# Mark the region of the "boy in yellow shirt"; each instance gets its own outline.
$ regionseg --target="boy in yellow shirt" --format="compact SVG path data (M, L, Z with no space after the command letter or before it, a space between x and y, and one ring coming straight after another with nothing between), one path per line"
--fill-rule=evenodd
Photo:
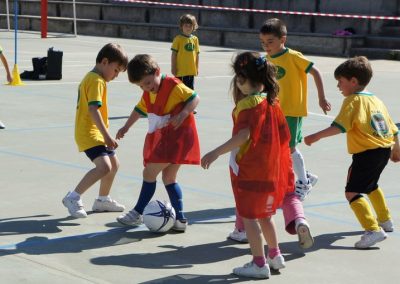
M365 249L387 238L386 232L393 232L393 223L382 190L378 185L379 177L390 159L395 162L400 161L400 147L398 139L398 129L392 120L383 102L365 89L372 77L372 69L366 57L360 56L348 60L337 67L334 74L340 90L345 98L340 111L330 127L305 137L304 141L309 146L323 138L335 135L343 132L347 132L347 140L348 152L353 155L352 163L348 171L345 196L358 220L365 231L360 241L355 243L356 248ZM367 195L377 215L376 219L373 213L371 207L363 194Z
M84 152L91 161L95 164L95 168L91 169L82 179L76 187L74 191L68 192L62 201L64 205L72 216L76 218L84 218L88 216L84 209L81 196L86 190L100 180L99 196L95 200L92 209L95 212L119 212L124 211L125 207L112 199L109 195L113 181L119 166L119 161L114 151L118 146L117 142L110 134L108 130L109 125L108 116L107 93L107 83L115 79L121 71L125 71L127 66L128 60L127 55L120 45L112 43L108 43L99 52L96 59L96 64L93 70L87 73L79 86L75 125L75 139L80 152Z
M188 14L180 16L179 25L181 33L174 38L171 49L172 50L171 59L171 71L173 75L179 79L188 87L194 91L194 77L198 75L200 47L198 37L192 34L198 29L198 25L195 16Z
M297 177L296 186L296 193L303 201L317 181L317 176L311 174L307 172L302 154L296 147L302 140L302 123L303 117L307 116L307 100L308 96L307 87L307 73L311 74L313 78L318 92L319 104L325 114L332 109L325 96L322 79L320 72L314 65L314 63L309 60L301 53L286 47L287 31L285 24L280 20L276 18L272 18L267 20L260 29L260 40L263 48L267 54L267 60L271 61L277 68L277 77L280 89L279 96L281 107L288 123L291 134L290 146L293 163L293 167Z

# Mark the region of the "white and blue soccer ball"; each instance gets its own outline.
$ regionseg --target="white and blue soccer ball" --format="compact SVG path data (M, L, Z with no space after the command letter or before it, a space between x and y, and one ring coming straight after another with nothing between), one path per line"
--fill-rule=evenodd
M150 231L162 233L167 231L171 229L175 222L176 216L175 211L170 202L164 202L157 200L153 200L146 206L143 212L143 221L146 226Z

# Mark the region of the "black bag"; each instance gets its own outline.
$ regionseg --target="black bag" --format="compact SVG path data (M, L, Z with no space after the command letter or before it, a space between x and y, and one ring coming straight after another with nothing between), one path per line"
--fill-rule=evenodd
M44 79L46 78L47 68L47 57L40 57L42 58L37 57L36 58L32 58L33 70L33 72L32 79L36 80L40 79Z
M47 66L46 79L49 80L58 80L62 79L62 62L63 52L54 50L53 47L49 49L48 48L47 59Z
M48 48L47 57L38 57L32 58L33 71L25 71L19 75L21 79L40 80L58 80L62 79L62 61L63 51L56 51L52 48Z

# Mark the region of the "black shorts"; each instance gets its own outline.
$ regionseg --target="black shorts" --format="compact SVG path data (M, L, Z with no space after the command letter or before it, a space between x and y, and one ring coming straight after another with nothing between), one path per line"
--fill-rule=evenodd
M184 76L182 77L176 77L179 79L188 87L193 90L194 90L194 76Z
M381 174L383 170L387 164L390 157L391 148L380 148L376 149L369 150L359 153L353 155L352 160L353 160L348 172L346 188L346 192L350 192L363 193L367 194L371 192L377 188L379 179Z
M88 158L92 161L94 161L97 157L104 156L114 156L116 151L107 149L106 146L102 145L100 145L88 149L84 151Z

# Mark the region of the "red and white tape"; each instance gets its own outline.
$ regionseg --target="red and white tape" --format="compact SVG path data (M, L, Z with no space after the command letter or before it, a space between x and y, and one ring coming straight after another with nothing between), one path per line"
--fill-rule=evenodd
M128 2L133 3L166 6L182 7L193 8L208 9L212 10L233 11L247 12L262 13L279 14L290 15L298 15L315 16L326 17L349 18L363 19L382 20L393 20L400 21L400 16L385 16L363 15L344 14L330 13L302 12L296 11L269 10L267 9L252 9L242 8L228 7L214 6L200 5L177 3L161 2L151 1L129 0L113 0L116 2Z

